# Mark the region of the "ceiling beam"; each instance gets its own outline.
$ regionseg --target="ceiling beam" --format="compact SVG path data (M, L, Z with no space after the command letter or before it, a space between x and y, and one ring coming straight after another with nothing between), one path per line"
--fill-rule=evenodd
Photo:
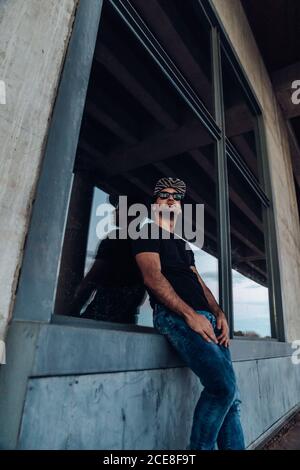
M211 101L213 97L212 85L184 42L174 26L174 22L165 12L157 0L146 1L144 0L131 0L142 18L146 20L148 26L152 32L180 70L187 74L188 81L201 99L209 109L211 106Z
M95 59L101 63L126 89L130 94L138 100L154 119L160 123L165 129L174 130L179 126L175 120L164 108L138 80L134 76L107 47L100 43L96 48L95 53Z
M125 143L132 145L137 144L138 140L135 136L131 133L122 125L121 121L111 115L107 112L100 106L98 106L90 100L88 100L86 106L86 110L89 115L96 121L108 129Z
M144 140L134 147L120 149L116 152L111 153L109 157L114 163L111 169L111 175L135 169L151 163L165 159L212 143L213 141L200 122L195 119L178 128L176 132L164 130Z

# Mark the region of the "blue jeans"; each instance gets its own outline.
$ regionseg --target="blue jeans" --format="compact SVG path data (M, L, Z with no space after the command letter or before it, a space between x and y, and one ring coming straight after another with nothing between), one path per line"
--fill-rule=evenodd
M188 326L184 318L160 304L154 304L153 320L155 328L166 337L179 354L186 364L199 378L204 388L197 403L194 413L189 445L186 449L201 450L214 450L217 444L219 450L224 449L240 450L245 448L243 432L240 420L240 393L237 385L229 348L208 342ZM195 311L204 316L211 322L217 337L220 333L216 326L216 318L212 313L202 310Z

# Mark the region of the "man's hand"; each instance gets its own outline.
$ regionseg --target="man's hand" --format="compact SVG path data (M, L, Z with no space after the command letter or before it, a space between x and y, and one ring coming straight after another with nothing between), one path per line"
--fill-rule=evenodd
M197 276L199 282L202 287L209 306L211 310L217 318L217 327L220 331L221 329L221 333L218 337L219 345L223 345L228 348L229 344L229 328L227 322L226 317L224 313L220 308L215 298L210 290L206 285L199 274L195 266L191 264L190 268Z
M221 329L221 333L218 337L219 345L223 345L226 347L230 346L229 345L229 329L227 321L224 313L222 311L217 317L217 327L220 331Z
M203 315L201 315L195 314L195 315L187 317L185 318L186 322L190 327L192 329L196 332L200 334L207 342L213 342L218 345L218 341L215 335L212 325L207 318Z

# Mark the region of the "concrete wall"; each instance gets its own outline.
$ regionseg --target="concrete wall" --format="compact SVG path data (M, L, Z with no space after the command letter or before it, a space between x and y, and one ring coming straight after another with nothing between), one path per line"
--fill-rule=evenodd
M194 409L202 388L196 375L186 367L173 348L157 331L147 327L128 326L127 331L114 329L108 324L103 327L99 322L60 317L57 324L14 322L10 326L7 342L8 353L12 360L10 367L2 368L0 376L0 422L6 424L0 427L0 449L184 449L188 443ZM247 446L252 446L275 425L300 403L300 366L291 362L292 348L287 344L274 341L232 340L231 352L242 399L241 414Z
M8 320L12 311L20 266L22 261L23 247L27 231L49 123L61 70L72 27L76 7L78 0L5 0L0 2L0 79L6 83L6 104L0 104L0 219L5 222L0 224L0 341L4 339ZM0 362L5 362L2 354Z
M189 368L178 368L109 373L79 376L37 378L29 380L18 447L22 449L149 449L186 449L190 436L193 412L202 389L198 378ZM294 366L289 356L271 359L234 362L242 399L241 415L247 447L254 442L300 401L300 381L299 366Z
M272 86L243 9L239 0L212 0L223 24L263 110L266 132L272 186L276 228L279 250L279 258L282 287L282 295L286 333L288 342L300 338L300 321L299 316L300 294L300 230L295 189L293 179L291 157L288 144L287 129L280 109L273 91Z

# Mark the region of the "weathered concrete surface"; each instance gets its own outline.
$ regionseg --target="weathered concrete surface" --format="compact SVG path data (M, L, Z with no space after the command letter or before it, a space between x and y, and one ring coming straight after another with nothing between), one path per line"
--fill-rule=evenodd
M86 376L54 378L50 379L30 380L28 384L28 395L21 433L19 448L26 449L166 449L179 449L187 445L191 424L193 407L200 392L200 384L196 377L185 368L176 369L144 371Z
M272 85L240 1L236 0L213 0L214 4L228 35L248 77L251 84L262 107L266 128L266 132L274 207L276 228L279 250L279 257L284 315L286 332L288 341L300 338L300 323L299 316L300 294L300 230L295 189L293 179L291 156L288 144L287 129L273 90Z
M189 441L193 412L202 388L198 378L191 370L184 367L177 368L56 377L34 378L28 381L27 393L18 446L21 449L121 449L157 449L185 449ZM287 413L292 405L300 401L299 370L291 362L290 358L275 358L256 361L246 361L234 363L242 399L241 416L247 446L254 442L268 430L278 418Z
M9 367L5 365L0 367L0 423L2 423L0 427L0 449L14 449L16 446L25 398L28 378L31 374L36 354L36 343L39 335L40 325L36 323L29 323L25 324L12 322L9 328L7 340L7 350L10 358Z
M260 387L260 392L262 411L262 421L263 429L270 427L270 423L276 422L290 410L300 403L300 365L293 364L290 358L278 358L270 360L258 361L258 371Z
M134 430L132 441L127 440L125 445L148 446L153 449L162 440L166 449L183 445L187 438L186 427L194 408L195 401L200 391L197 377L186 369L182 360L161 334L146 327L135 331L134 326L128 326L128 331L117 330L108 325L102 328L92 320L77 322L73 319L74 325L13 321L10 326L7 341L8 354L11 358L10 367L2 367L0 371L0 421L6 425L0 427L0 449L14 449L17 445L21 422L23 427L21 444L24 448L35 446L64 448L66 444L74 449L79 444L84 447L122 445L121 436L116 432L124 423L116 418L114 435L106 436L104 441L99 442L97 436L90 437L87 430L86 440L78 439L79 430L67 440L68 430L75 426L78 419L84 423L91 420L90 426L103 435L101 428L105 423L96 413L110 416L112 406L114 416L120 417L124 401L129 403L125 413L136 413L134 403L139 407L139 401L145 394L150 380L153 394L144 398L155 416L155 398L169 394L175 401L164 400L159 410L163 418L163 423L159 430L157 439L151 426L143 436L138 437ZM247 444L255 441L300 401L300 367L292 364L291 357L293 350L290 345L274 341L232 340L231 353L243 402L242 415ZM167 439L170 423L166 417L174 407L179 410L177 428L185 431L178 436L173 434ZM105 402L100 401L96 410L92 397L96 389L100 387L103 381L109 398L105 397ZM141 409L139 414L135 414L137 430L145 426ZM61 429L57 436L50 428L53 419L58 419L57 424ZM73 383L76 394L70 393L69 380ZM34 432L28 433L28 428L34 425ZM147 421L151 419L147 410Z
M78 0L25 0L8 0L0 2L0 79L6 82L6 105L0 105L0 219L5 222L0 225L0 340L4 339L7 323L12 310L19 269L22 259L22 252L28 225L47 132L63 61L71 31L76 7Z

